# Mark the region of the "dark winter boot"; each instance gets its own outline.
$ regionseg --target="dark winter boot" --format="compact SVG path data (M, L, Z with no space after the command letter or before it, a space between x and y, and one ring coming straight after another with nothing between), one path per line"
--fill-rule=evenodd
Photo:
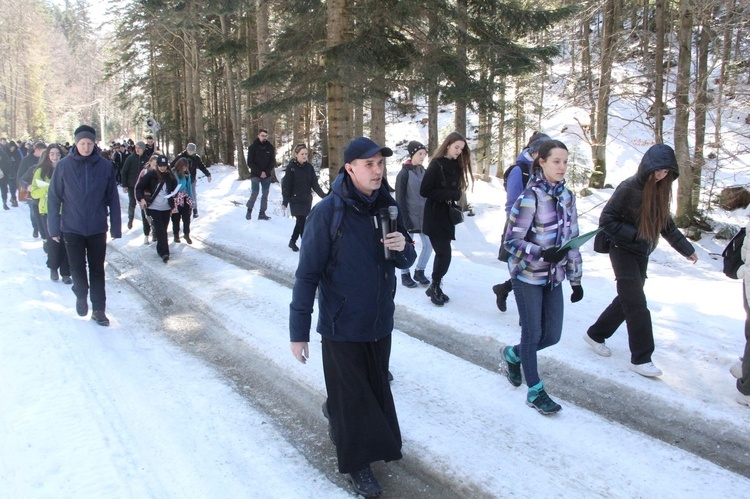
M440 283L437 281L433 281L429 288L426 291L426 295L430 297L432 303L438 306L443 306L445 301L441 298Z
M59 279L59 277L57 269L50 269L50 279L53 281L58 281Z
M443 293L440 282L438 282L437 285L437 290L439 294L441 299L444 303L448 303L450 300L450 298L446 295Z
M189 235L190 234L184 234L184 239L187 244L192 245L192 240Z
M417 284L411 277L410 273L406 272L401 274L401 279L402 285L409 288L413 288L417 286Z
M18 207L18 203L17 199L13 198L11 200L11 205L14 207Z
M505 312L507 309L507 298L509 294L512 290L512 285L510 280L503 283L494 285L492 289L496 296L496 304L498 308L501 312Z
M522 372L520 359L511 346L507 346L500 352L506 365L506 374L509 381L515 388L522 384Z
M10 209L7 204L7 202L3 202L3 209L6 210L10 210Z
M414 276L414 280L420 284L424 285L428 285L430 284L430 280L425 277L424 270L415 270Z
M252 209L248 208L245 216L246 220L251 220L252 216Z
M110 321L103 310L93 311L91 316L91 320L94 320L98 325L106 327L110 325Z
M291 251L297 252L299 251L299 247L296 245L296 241L294 239L290 239L290 241L288 247L293 250Z
M264 213L260 213L258 217L258 220L270 220L271 218Z
M536 409L543 415L550 415L559 412L562 408L559 404L552 400L546 392L543 384L540 380L540 382L529 388L527 396L527 405Z
M355 491L356 492L364 497L377 497L381 495L383 491L372 471L369 465L367 467L353 473L349 474L349 479Z

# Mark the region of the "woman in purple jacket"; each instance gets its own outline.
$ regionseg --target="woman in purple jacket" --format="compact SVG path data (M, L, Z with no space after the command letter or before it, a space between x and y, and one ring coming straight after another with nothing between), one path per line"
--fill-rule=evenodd
M516 387L522 384L522 368L528 388L527 404L545 415L559 412L562 408L547 395L537 369L537 352L558 342L562 332L563 310L562 282L567 276L573 291L571 302L582 300L581 274L581 256L578 249L560 249L563 245L579 234L575 197L565 185L564 175L567 169L568 150L561 141L551 140L543 143L533 164L533 173L528 185L511 209L505 240L505 249L511 254L508 263L522 328L520 344L503 348L502 354L507 367L508 380Z

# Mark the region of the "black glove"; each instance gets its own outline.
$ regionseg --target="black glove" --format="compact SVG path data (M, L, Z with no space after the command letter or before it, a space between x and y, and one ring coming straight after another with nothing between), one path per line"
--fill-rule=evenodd
M572 303L575 303L579 301L583 298L584 294L584 293L583 289L581 285L571 285L572 291L571 298L570 298Z
M566 255L568 251L560 251L559 245L554 247L548 248L542 251L542 256L545 262L555 264L561 261Z

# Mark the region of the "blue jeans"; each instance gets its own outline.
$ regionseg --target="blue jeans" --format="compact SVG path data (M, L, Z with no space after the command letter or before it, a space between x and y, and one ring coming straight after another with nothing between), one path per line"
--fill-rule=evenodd
M520 344L513 347L515 353L520 357L526 383L530 388L540 382L537 365L537 352L559 342L561 335L564 309L563 302L562 286L558 285L551 289L549 285L532 285L513 278L512 285L520 318L522 331Z
M421 250L418 257L415 270L420 270L424 271L433 251L432 245L428 236L421 232L417 234L420 236L421 246ZM403 274L409 273L409 269L402 269Z
M259 214L265 214L267 209L267 203L269 190L272 180L269 176L262 180L260 177L251 177L251 195L246 205L248 209L252 211L258 195L261 185L262 187L262 194Z

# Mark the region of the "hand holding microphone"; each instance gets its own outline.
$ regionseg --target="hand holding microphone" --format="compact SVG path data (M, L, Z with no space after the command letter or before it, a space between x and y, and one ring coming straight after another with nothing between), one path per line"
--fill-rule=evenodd
M387 208L382 208L379 212L380 223L382 236L382 240L384 244L384 256L386 260L392 260L396 258L394 252L399 252L403 250L405 246L405 238L403 234L398 231L398 206L391 206Z

